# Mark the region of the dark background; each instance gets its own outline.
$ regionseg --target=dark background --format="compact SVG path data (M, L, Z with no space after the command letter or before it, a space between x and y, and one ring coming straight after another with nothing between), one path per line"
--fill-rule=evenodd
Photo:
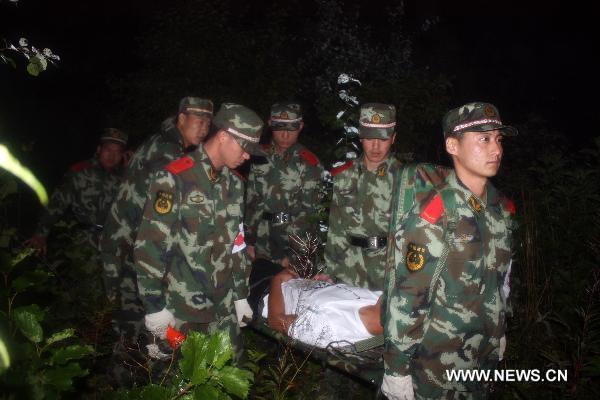
M98 135L103 127L116 126L130 133L137 144L167 116L175 111L178 98L190 94L209 96L217 103L244 89L237 82L251 81L253 77L242 61L222 74L232 77L229 88L218 93L205 93L202 88L176 81L173 92L145 90L136 95L135 87L125 85L143 74L147 82L179 78L186 73L180 69L171 75L160 58L161 51L171 54L186 54L172 34L159 43L162 27L206 11L210 4L204 1L145 2L135 0L90 2L60 0L50 1L21 0L15 5L5 0L0 3L0 36L15 44L23 36L38 48L48 47L62 57L58 67L52 67L35 78L25 72L25 61L19 57L17 70L0 63L0 141L9 141L25 162L32 166L45 184L51 189L69 164L88 157L93 153ZM571 5L556 1L545 2L543 7L506 3L501 9L496 3L424 1L408 1L398 27L382 22L382 10L392 2L376 1L343 2L357 17L360 27L370 29L370 40L385 46L390 29L401 29L411 40L411 70L442 77L448 81L447 97L439 101L440 110L474 100L491 101L499 107L505 122L520 125L534 118L562 133L575 148L588 144L599 121L595 96L598 86L595 25L584 9L573 10ZM268 1L252 1L250 8L243 1L222 1L232 14L224 19L248 35L268 24L269 14L282 3ZM296 2L288 7L287 28L302 34L304 25L319 17L313 2ZM277 100L259 93L241 95L246 104L266 116L266 105ZM311 99L306 96L300 98L307 106L307 120L313 122L305 135L314 137L327 128L311 112ZM216 29L203 35L202 40L186 42L189 51L202 48L204 41L218 43L217 49L227 47ZM437 137L440 127L438 121L423 128L425 134ZM518 141L538 141L542 147L544 140L522 131ZM286 48L303 52L311 51L292 41ZM244 12L244 20L235 19L238 8ZM202 65L189 65L190 71L202 70ZM181 42L189 36L182 26ZM209 57L219 59L218 50ZM433 20L428 29L422 27Z

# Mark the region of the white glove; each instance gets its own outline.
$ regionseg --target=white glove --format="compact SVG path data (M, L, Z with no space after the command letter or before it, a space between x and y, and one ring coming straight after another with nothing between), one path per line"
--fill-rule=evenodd
M412 380L411 376L393 376L385 374L382 381L381 389L383 393L390 400L415 400L414 394Z
M158 312L145 315L145 327L156 337L162 339L166 339L166 332L169 325L175 328L176 321L172 313L165 308Z
M500 338L499 345L499 361L502 361L504 357L504 355L506 348L506 337L504 334L502 338Z

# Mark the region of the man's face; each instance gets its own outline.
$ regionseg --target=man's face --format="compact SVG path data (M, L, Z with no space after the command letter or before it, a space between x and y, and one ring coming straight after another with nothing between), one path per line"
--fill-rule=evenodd
M240 166L247 160L251 157L250 156L231 135L223 131L219 134L224 134L224 138L221 144L220 154L224 165L230 169L234 169Z
M105 169L110 170L114 168L122 162L124 151L124 146L121 144L113 142L107 142L98 146L97 155L98 153L98 159L101 165Z
M204 139L207 135L209 131L211 120L211 118L206 116L199 116L192 114L181 113L178 117L178 123L177 125L181 133L185 147L192 146L198 146Z
M285 151L295 144L298 140L299 135L302 128L302 124L299 129L293 131L279 130L273 130L273 142L278 149L282 151Z
M395 133L388 139L368 139L366 138L360 139L363 148L363 152L365 157L369 162L374 164L379 163L385 160L388 156L395 139Z
M463 174L464 178L487 178L495 176L500 166L503 153L502 141L503 137L501 132L497 130L483 132L464 132L462 139L452 137L446 139L446 148L449 154L451 154L454 161L455 169Z

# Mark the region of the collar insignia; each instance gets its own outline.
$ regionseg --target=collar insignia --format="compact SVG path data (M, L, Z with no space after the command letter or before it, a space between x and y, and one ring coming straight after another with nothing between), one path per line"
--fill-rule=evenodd
M209 171L208 174L209 181L212 183L216 183L218 180L220 176L218 172L211 166Z
M480 201L477 199L473 195L469 197L467 201L469 205L472 209L474 211L477 213L479 213L481 212L483 207Z

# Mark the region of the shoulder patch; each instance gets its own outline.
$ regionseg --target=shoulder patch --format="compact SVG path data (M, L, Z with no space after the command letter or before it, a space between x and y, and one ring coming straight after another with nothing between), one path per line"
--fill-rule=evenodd
M194 165L194 161L189 157L188 156L184 156L168 164L165 168L168 171L176 175L190 168Z
M243 174L238 171L234 169L230 171L244 182L248 180L247 179Z
M420 217L424 219L433 224L437 223L439 219L444 212L444 205L441 197L438 192L433 198L426 206L422 212L420 213Z
M317 156L313 154L313 153L306 149L304 149L299 152L300 157L304 159L308 164L312 166L316 166L319 162Z
M72 172L77 172L88 168L92 166L92 164L90 160L84 160L86 161L81 161L74 164L69 167L69 170Z
M335 168L332 168L330 172L332 176L335 176L348 169L353 166L353 162L351 161L348 162Z
M505 210L509 212L511 216L514 216L516 213L516 206L513 200L509 198L505 197L502 202L505 209Z

